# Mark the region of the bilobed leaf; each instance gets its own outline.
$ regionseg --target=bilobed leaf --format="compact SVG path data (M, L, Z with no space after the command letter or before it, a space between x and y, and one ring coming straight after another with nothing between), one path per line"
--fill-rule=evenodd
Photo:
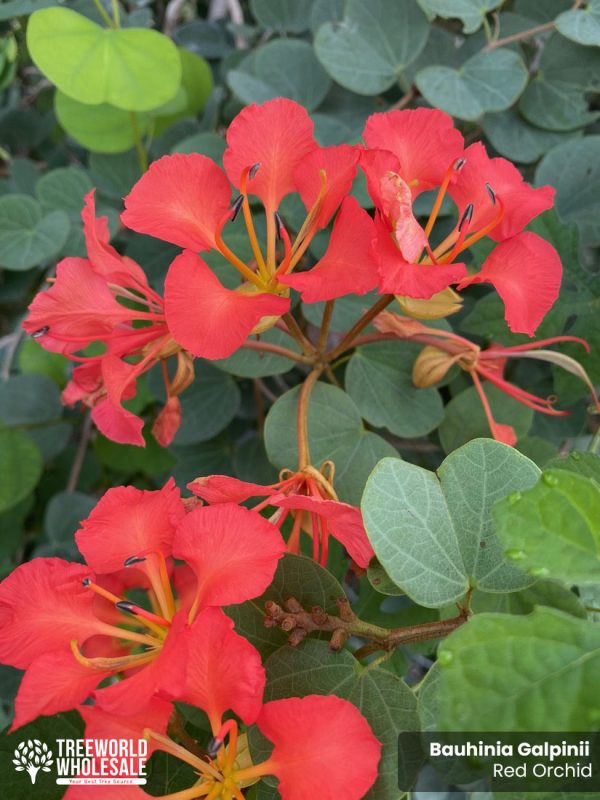
M586 731L596 729L600 708L597 690L597 677L600 666L600 628L595 624L552 609L540 607L527 616L495 614L478 615L447 637L437 654L441 666L439 699L441 710L440 729L456 731Z
M315 49L319 59L332 77L343 86L361 95L375 95L391 87L398 79L404 70L419 54L425 45L429 31L425 15L412 0L372 0L368 4L358 0L347 0L343 21L339 23L326 22L318 31L315 38Z
M364 419L376 427L384 427L400 437L415 438L426 434L437 427L443 417L443 403L436 388L420 389L414 386L412 379L412 365L422 346L404 343L399 347L397 342L382 342L358 348L350 360L345 375L346 390L357 406Z
M599 116L597 111L590 111L585 93L599 89L600 54L597 49L585 47L567 40L555 33L545 45L541 57L538 71L529 84L519 103L519 109L525 118L534 125L554 131L571 131L594 122Z
M568 585L598 583L600 564L600 485L593 480L573 472L559 469L545 470L540 481L527 491L509 496L495 506L493 515L499 537L507 554L524 570L535 577L547 577L562 580Z
M226 372L242 377L254 378L282 374L289 371L295 366L295 362L283 356L267 352L242 348L226 359L215 360L214 364ZM274 327L260 336L260 340L269 343L284 347L295 352L300 352L297 344L288 336Z
M419 4L429 16L439 16L445 19L459 18L463 23L463 30L465 34L473 33L480 28L486 14L502 5L503 0L418 0Z
M81 492L65 492L56 493L47 505L44 520L44 531L53 544L68 546L73 544L73 536L80 526L80 522L88 516L92 509L96 505L97 499Z
M83 206L84 196L93 188L94 184L86 171L77 167L72 166L55 169L50 171L40 178L36 185L36 194L42 206L48 209L60 209L72 214L79 215Z
M127 111L145 111L158 107L170 100L177 92L181 79L181 61L176 47L169 38L153 30L138 28L106 29L72 10L64 8L46 8L31 15L27 30L27 42L32 59L41 71L67 96L80 102L94 105L106 103Z
M278 39L271 42L258 50L251 60L253 72L240 69L229 71L227 78L229 85L244 103L260 102L280 96L287 97L303 105L310 111L321 103L331 86L331 79L315 55L312 47L306 42L295 40Z
M368 535L379 561L393 582L400 587L416 602L427 607L440 607L462 597L470 585L492 592L514 591L530 584L531 580L508 563L495 536L490 512L493 502L518 488L533 486L540 472L533 463L513 449L494 441L481 439L469 443L447 457L436 474L417 466L395 459L386 459L377 466L366 485L362 503L362 510Z
M312 463L318 467L326 460L332 460L336 465L334 486L341 499L354 504L358 504L367 477L377 462L385 456L397 455L395 449L379 436L364 429L360 413L351 398L339 388L320 382L314 386L310 398L308 414L309 441ZM299 386L283 394L271 408L265 422L265 446L270 460L276 468L296 468L298 456L295 423Z
M445 407L445 417L439 428L440 441L446 453L450 452L473 438L490 436L490 431L480 399L474 387L470 387L455 396ZM489 401L494 419L499 423L510 425L515 429L518 438L524 436L530 429L533 419L533 411L506 394L496 387L487 382L483 384L485 393Z
M266 664L267 674L265 702L293 696L304 696L313 694L336 695L354 704L367 719L376 737L383 745L377 781L365 796L365 800L389 800L400 796L397 784L398 735L403 732L420 730L416 696L401 679L387 670L361 667L349 652L332 653L325 642L307 640L298 648L282 647L269 658ZM252 749L256 739L251 735L250 744Z
M557 214L563 222L576 224L585 243L591 245L600 244L600 135L590 135L577 140L571 140L552 149L541 161L536 172L536 184L551 184L556 190L555 205Z
M22 431L14 429L0 429L0 472L3 478L0 484L0 514L18 503L34 489L41 475L43 465L43 461L40 451L27 435Z
M526 87L528 75L527 70L519 54L510 50L501 48L495 50L481 52L470 58L458 69L445 66L428 66L418 72L415 81L420 91L430 103L461 119L474 120L488 112L501 111L511 106Z
M590 46L600 46L600 0L588 0L584 7L562 13L556 19L555 24L558 31L564 36L580 44Z
M496 150L503 156L515 161L528 164L536 161L553 147L563 143L567 139L572 140L574 136L579 136L580 132L564 132L545 130L529 123L521 117L517 111L511 109L500 113L493 113L485 117L482 124L484 132Z
M57 91L55 97L55 111L59 122L66 132L82 145L95 153L119 153L128 150L134 146L136 140L135 129L132 122L132 113L107 104L87 105L69 97L61 91ZM135 118L140 134L144 134L148 128L149 118L147 114L135 114Z
M250 0L250 8L255 18L263 28L271 29L279 33L301 33L309 28L310 14L313 0Z
M26 270L52 258L57 255L65 243L69 234L70 226L68 216L62 211L54 211L44 214L39 204L32 198L26 195L11 194L0 198L0 265L6 269L18 271Z
M279 563L272 583L262 596L242 604L227 607L227 613L235 622L236 631L247 638L260 651L263 658L273 653L286 642L287 636L280 628L265 628L264 621L266 616L264 606L268 599L281 605L291 597L295 598L306 610L318 605L330 614L339 614L339 609L335 601L339 598L345 598L344 590L336 579L326 570L310 558L298 555L286 554Z

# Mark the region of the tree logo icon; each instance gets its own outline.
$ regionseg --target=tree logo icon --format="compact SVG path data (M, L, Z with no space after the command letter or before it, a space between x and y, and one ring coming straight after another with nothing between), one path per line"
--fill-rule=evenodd
M29 740L20 743L14 752L13 762L16 771L25 771L29 774L32 784L35 784L37 775L40 770L44 772L51 772L50 767L53 763L52 752L46 744L37 739Z

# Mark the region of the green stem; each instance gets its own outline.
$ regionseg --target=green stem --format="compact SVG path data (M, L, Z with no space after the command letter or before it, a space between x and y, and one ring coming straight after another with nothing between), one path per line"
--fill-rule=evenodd
M142 175L148 170L148 156L145 148L142 142L138 121L137 114L133 111L129 113L134 137L135 147L137 153L140 170Z
M118 3L118 0L112 0L112 12L114 23L114 28L120 28L120 11Z
M110 28L114 28L115 26L112 19L110 17L103 6L100 0L93 0L94 3L99 13L104 21Z
M334 360L346 350L353 346L355 337L382 311L394 300L394 295L384 295L369 309L363 315L347 333L339 344L331 351L325 354L328 362L330 362Z
M300 471L311 464L310 456L308 429L308 421L309 401L312 390L315 384L318 380L322 372L322 368L315 367L307 377L303 383L299 393L297 411L297 436L298 458L298 467Z
M588 452L595 454L598 454L598 450L600 449L600 424L599 426L594 434L588 447Z

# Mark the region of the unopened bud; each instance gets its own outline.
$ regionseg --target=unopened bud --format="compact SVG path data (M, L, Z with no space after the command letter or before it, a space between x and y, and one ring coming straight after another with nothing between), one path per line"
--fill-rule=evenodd
M404 313L409 316L415 319L432 320L444 318L458 312L462 309L462 299L458 293L454 291L450 286L435 294L430 299L420 299L396 295L396 300Z
M421 352L413 364L412 378L414 385L419 388L427 388L433 386L443 379L446 374L456 360L454 356L434 346L428 345Z

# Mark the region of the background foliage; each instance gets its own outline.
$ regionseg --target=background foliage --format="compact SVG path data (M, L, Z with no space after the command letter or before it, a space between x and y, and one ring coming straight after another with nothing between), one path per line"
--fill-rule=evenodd
M540 337L568 333L584 337L593 348L589 357L570 345L564 349L581 360L595 383L600 382L600 126L600 3L563 0L262 0L212 2L128 0L117 5L122 27L96 41L113 10L110 0L10 0L0 5L0 346L0 570L5 576L21 561L40 554L77 558L71 535L105 488L123 483L155 488L171 473L181 486L199 474L222 473L266 483L295 461L294 411L301 372L282 357L246 351L216 363L196 362L197 380L183 396L183 424L172 446L163 451L149 435L145 449L113 444L92 429L88 415L60 404L70 364L23 336L19 326L28 304L64 255L85 255L79 215L85 193L95 185L100 213L108 216L115 246L141 263L158 289L177 248L119 228L121 201L149 160L173 152L201 152L219 161L224 149L223 130L243 105L283 95L307 106L321 145L358 141L366 117L377 110L432 105L451 113L469 142L482 138L490 151L515 161L529 182L556 186L556 206L529 226L556 245L566 271L561 297L537 333ZM539 395L556 394L572 414L563 418L543 418L499 393L488 392L496 418L515 426L520 439L508 462L504 447L467 441L489 434L476 394L464 376L451 372L442 388L415 389L410 370L419 348L408 342L360 347L334 370L340 386L318 383L312 395L309 420L312 458L336 461L336 488L342 499L359 505L368 475L383 457L365 492L365 516L379 561L359 583L346 587L361 618L388 626L439 619L476 577L475 610L523 614L537 604L552 606L526 618L476 619L444 650L453 699L475 690L459 667L473 641L506 639L527 628L540 639L536 667L543 673L547 643L589 638L583 604L567 587L585 584L589 606L598 605L598 519L565 512L565 505L599 504L591 478L600 474L594 456L556 460L586 447L595 425L587 414L585 390L573 376L545 364L513 365L511 379ZM332 655L324 642L310 640L291 665L280 630L265 631L257 608L243 608L237 623L269 659L269 698L279 697L279 678L293 670L298 679L318 667L324 676L306 690L327 692L334 686L359 703L391 753L396 732L416 725L416 701L399 677L414 683L431 664L436 643L409 645L378 669L357 677L351 655ZM426 578L413 587L405 565L418 556L387 541L385 534L412 502L420 507L431 501L436 516L423 521L422 537L444 529L447 538L423 565ZM516 344L527 338L508 333L499 297L480 287L470 293L460 314L450 319L453 330L480 341ZM330 574L309 563L286 568L303 576L299 599L326 606L344 578L345 563L340 552ZM336 302L332 325L334 338L359 317L369 298L349 298ZM84 73L61 42L75 30L82 48L105 47ZM550 502L569 523L549 550L541 517ZM132 408L152 419L161 384L150 375ZM440 714L450 724L468 724L478 697L471 693L472 710L448 702ZM370 798L394 798L395 766L389 760ZM3 718L8 722L16 681L14 671L2 668ZM478 650L481 670L501 670L510 652ZM319 303L301 309L309 336L317 333L323 309ZM406 485L414 488L409 504L388 508L377 492L400 494ZM524 493L519 505L506 499L493 509L498 539L490 539L493 501L515 491ZM484 502L489 519L465 522L465 508ZM496 495L478 484L485 468L499 481ZM293 229L299 208L287 201L281 212ZM352 191L365 208L371 204L360 177ZM175 788L158 769L156 791ZM315 237L310 255L319 257L324 239ZM470 256L479 264L486 254L478 243ZM507 547L519 569L501 561ZM278 343L282 333L272 329L263 338ZM255 798L272 796L264 785ZM572 549L586 535L586 549ZM423 214L432 200L422 197Z

